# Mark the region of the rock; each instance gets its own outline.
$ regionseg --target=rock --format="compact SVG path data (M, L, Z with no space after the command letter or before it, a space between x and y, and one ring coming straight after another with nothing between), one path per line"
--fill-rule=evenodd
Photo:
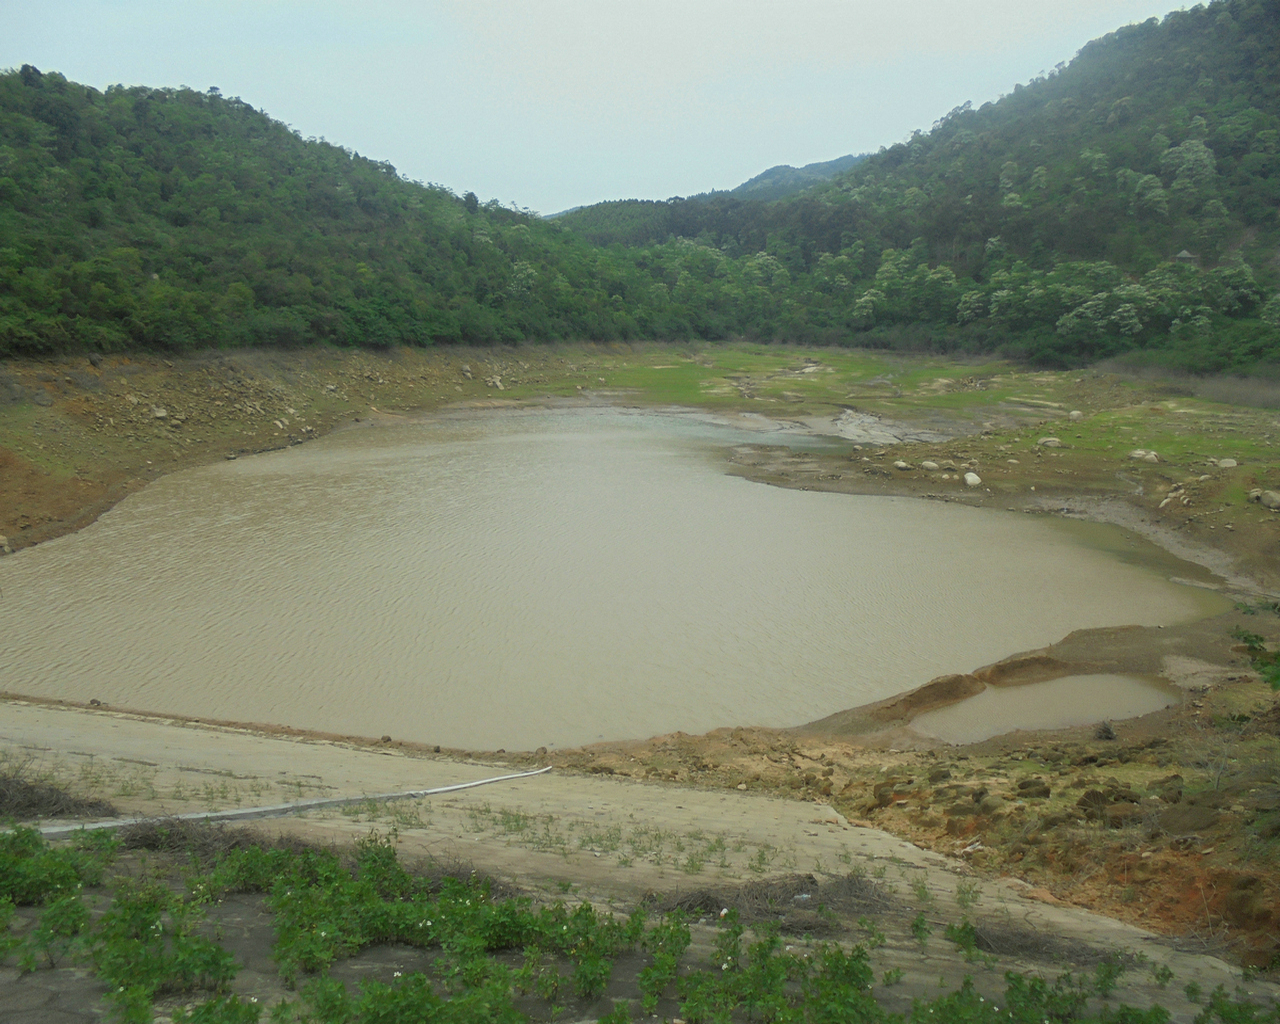
M745 791L749 788L745 782L740 782L735 788L740 791Z
M975 473L970 471L964 474L964 481L967 487L976 487L981 486L982 482L981 478Z
M0 554L11 554L12 550L8 537L0 534Z
M1179 803L1161 812L1157 820L1159 828L1172 835L1184 835L1198 832L1212 827L1218 821L1220 814L1212 808L1184 803Z
M1144 449L1136 449L1129 452L1128 457L1133 460L1145 460L1149 454L1153 454Z
M940 467L936 462L926 460L921 463L921 468L927 471L932 472L938 471Z
M1055 437L1042 437L1036 442L1040 446L1054 448L1058 448L1063 446L1059 438Z
M909 463L899 460L893 463L894 468L900 470L909 470L912 468Z
M1262 887L1262 879L1257 876L1241 876L1235 883L1232 890L1227 896L1224 903L1224 917L1238 926L1260 925L1270 920L1272 913L1265 891Z
M978 810L980 814L989 816L1004 808L1004 801L1000 796L991 795L984 798L978 806Z
M98 368L102 366L102 356L97 353L90 353L88 357L89 362L93 367Z
M1260 499L1263 493L1262 489L1258 488L1254 488L1249 491L1247 497L1250 502L1258 502Z
M152 406L152 412L153 418L160 420L167 419L169 414L165 408L160 406Z
M1107 807L1104 812L1103 818L1108 826L1112 828L1120 828L1140 821L1143 815L1142 809L1132 804L1120 804Z
M1072 422L1081 422L1084 418L1084 414L1078 410L1074 410L1069 413L1069 420Z
M390 743L392 738L389 734L385 734L381 736L380 742L384 743Z
M1235 468L1240 464L1234 459L1227 458L1218 460L1217 463L1218 468L1223 469L1228 469Z
M1101 818L1110 801L1106 793L1097 789L1090 789L1081 795L1076 804L1085 814L1086 818L1093 820Z
M1267 490L1262 492L1259 499L1262 506L1271 510L1280 510L1280 492L1272 490Z

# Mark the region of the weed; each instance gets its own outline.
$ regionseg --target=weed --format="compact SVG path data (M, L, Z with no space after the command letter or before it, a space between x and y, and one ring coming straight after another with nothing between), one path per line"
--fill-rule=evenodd
M934 898L933 894L928 887L924 878L920 877L912 881L912 888L920 904L927 906L933 902Z
M884 946L888 942L885 934L868 916L860 916L857 923L867 936L867 946L872 949Z
M1113 993L1119 979L1125 972L1125 966L1116 958L1108 958L1097 965L1094 971L1093 983L1095 991L1100 997L1107 998Z
M921 912L910 922L910 931L923 950L927 943L928 939L932 933L932 929L928 923L923 912Z
M978 883L968 880L963 880L957 884L955 892L955 899L958 906L964 911L970 910L976 903L981 891Z
M765 873L778 855L778 849L769 844L763 844L757 848L756 854L749 860L747 866L750 871L759 874Z

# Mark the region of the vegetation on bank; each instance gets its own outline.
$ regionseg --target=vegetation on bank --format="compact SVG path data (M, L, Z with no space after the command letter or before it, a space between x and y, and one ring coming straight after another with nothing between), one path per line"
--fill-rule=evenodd
M568 1009L614 1024L673 1011L694 1024L748 1020L841 1024L881 1022L1101 1022L1160 1024L1170 1017L1160 1005L1138 1008L1112 1000L1119 979L1136 964L1103 960L1091 973L1050 979L1009 971L1003 1000L987 1000L968 978L958 989L915 1003L906 1015L886 1011L879 1001L868 948L885 939L870 919L862 919L869 942L849 948L830 942L787 946L776 928L760 923L749 933L733 908L721 909L710 957L691 954L690 920L678 910L652 919L641 908L622 919L584 902L537 905L523 897L496 895L483 880L409 873L397 859L393 838L370 833L346 861L333 851L238 843L202 857L188 826L172 844L163 826L143 829L127 843L135 848L187 851L176 862L178 878L113 869L123 843L105 833L84 833L70 844L52 848L32 829L14 826L0 835L0 946L24 973L83 963L105 984L105 1000L116 1021L150 1022L159 1002L175 1021L205 1024L251 1024L262 1019L300 1024L413 1021L485 1022L554 1019ZM240 966L206 919L218 904L233 894L258 894L274 925L273 957L288 988L298 992L267 1006L230 990ZM411 951L424 969L393 972L390 982L368 977L353 992L328 969L364 948L392 943ZM1204 1003L1197 1022L1279 1021L1280 1011L1218 989L1206 996L1189 983L1186 995ZM947 927L945 938L981 969L980 932L964 918ZM1174 980L1167 967L1152 972L1161 989ZM26 907L22 932L13 930L17 907ZM900 970L880 979L885 989L901 980ZM929 943L930 928L915 926L921 944ZM615 973L627 961L625 985Z
M1274 0L1219 0L1119 31L1086 46L1072 63L981 109L959 107L932 127L817 186L772 203L719 194L687 201L607 203L551 220L401 178L392 166L298 134L238 99L188 90L112 87L103 93L29 66L0 77L0 356L136 349L171 351L236 346L495 344L564 339L751 338L922 350L999 352L1051 365L1073 365L1117 354L1194 371L1274 372L1280 336L1274 260L1280 203L1280 8Z

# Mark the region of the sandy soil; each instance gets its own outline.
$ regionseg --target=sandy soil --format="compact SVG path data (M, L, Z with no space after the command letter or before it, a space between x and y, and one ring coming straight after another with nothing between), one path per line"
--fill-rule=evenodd
M787 877L816 892L822 881L851 873L874 881L884 895L874 917L889 942L876 953L877 972L899 968L905 975L891 997L903 1001L936 993L940 978L956 986L975 968L939 938L923 947L911 934L909 921L922 912L940 935L944 925L967 915L977 926L1012 937L1010 949L979 975L980 987L999 994L1003 968L1036 971L1081 968L1107 953L1140 958L1116 996L1142 1005L1157 1000L1187 1021L1196 1012L1176 989L1193 980L1205 990L1239 984L1239 972L1198 944L1179 945L1144 929L1065 904L1045 889L1009 878L982 878L965 857L927 851L881 829L852 823L826 802L787 799L761 792L737 792L552 770L549 774L503 782L424 800L374 802L339 811L293 814L262 827L312 841L350 843L373 828L394 832L402 860L428 859L483 872L543 898L587 899L598 905L629 909L645 894L710 897L769 877ZM483 779L504 774L509 766L411 751L160 720L110 711L66 708L11 700L0 704L0 746L41 766L78 790L109 796L125 814L158 815L325 795L368 796ZM824 923L800 902L788 930L858 937L854 920ZM237 982L237 991L269 1000L280 995L278 979L250 969ZM1280 987L1258 979L1247 986L1256 999L1280 994ZM1173 989L1158 986L1151 969L1166 964L1178 981ZM56 979L42 975L11 979L15 986L52 985ZM1017 953L1016 935L1045 937Z

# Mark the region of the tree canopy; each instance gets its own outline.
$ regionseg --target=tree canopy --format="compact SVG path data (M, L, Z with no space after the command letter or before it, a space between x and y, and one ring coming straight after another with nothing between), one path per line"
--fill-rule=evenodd
M402 178L392 166L295 132L238 99L183 89L113 88L100 92L28 66L0 75L0 355L133 347L178 350L204 346L489 344L563 339L751 337L805 342L997 351L1060 366L1124 353L1197 370L1252 370L1280 364L1280 0L1219 0L1118 31L1085 46L1073 61L979 109L962 104L930 128L841 170L807 189L770 202L728 192L668 201L623 200L573 211L553 220Z

